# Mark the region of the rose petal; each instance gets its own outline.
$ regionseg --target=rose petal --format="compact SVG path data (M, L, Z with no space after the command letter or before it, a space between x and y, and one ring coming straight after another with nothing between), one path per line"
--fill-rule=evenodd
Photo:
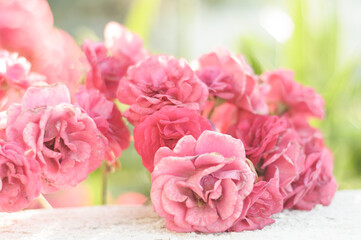
M238 191L237 187L231 179L224 179L221 184L222 186L222 196L223 196L221 200L217 201L217 206L216 204L217 211L221 218L223 220L231 216L234 211L238 196Z
M223 155L224 157L229 158L236 156L245 157L245 152L243 144L240 139L236 139L228 135L218 133L206 130L200 136L197 142L196 148L195 150L197 154L209 153L216 152Z
M201 226L206 226L213 223L218 220L218 215L216 210L215 208L211 208L207 205L202 206L204 207L195 207L187 209L185 218L186 222L192 225Z

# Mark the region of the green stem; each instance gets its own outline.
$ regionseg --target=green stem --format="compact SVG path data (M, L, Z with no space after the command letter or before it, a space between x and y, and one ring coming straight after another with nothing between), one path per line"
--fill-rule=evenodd
M101 204L103 205L107 204L107 179L109 171L108 172L108 167L106 162L104 162L102 168L102 193Z

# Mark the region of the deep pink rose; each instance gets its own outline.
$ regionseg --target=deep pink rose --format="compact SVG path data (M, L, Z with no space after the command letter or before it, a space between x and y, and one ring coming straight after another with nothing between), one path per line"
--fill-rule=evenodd
M168 229L180 232L190 232L194 231L207 232L223 232L230 228L241 215L244 208L244 201L252 191L256 175L246 161L244 149L242 142L227 135L207 130L203 132L196 141L192 136L184 136L172 150L166 147L159 148L155 156L155 166L152 177L151 197L155 211L166 220L166 225Z
M28 87L34 85L40 85L47 79L41 75L36 73L30 72L31 65L24 57L20 57L15 53L11 53L5 50L0 50L0 111L8 108L11 103L20 102L23 94Z
M245 145L246 153L247 157L256 165L261 161L261 158L273 151L282 134L286 131L287 127L287 123L286 119L280 118L276 116L264 116L249 114L245 112L242 112L240 119L237 124L238 125L232 127L230 131L232 135L242 140Z
M90 65L90 68L87 74L86 81L87 88L93 88L97 89L103 93L106 94L107 98L112 99L115 97L116 90L120 79L126 74L127 66L123 65L113 57L109 56L104 44L102 43L94 43L90 41L85 41L82 46L84 52Z
M91 41L85 41L82 46L84 52L91 67L87 75L86 82L87 88L95 88L102 92L109 99L114 99L116 96L116 92L120 79L125 75L128 68L147 56L148 53L143 46L142 40L135 34L116 22L109 22L105 28L104 35L105 43L95 43Z
M117 94L118 99L123 103L131 105L129 109L124 114L132 124L136 124L140 122L147 116L157 111L166 105L174 105L181 106L196 110L200 110L204 108L208 97L208 91L206 86L197 77L184 59L178 60L173 57L160 55L162 56L151 56L140 62L136 65L129 68L126 76L120 82Z
M45 193L60 189L74 186L85 179L89 173L99 167L104 156L104 152L106 140L98 130L93 120L79 108L70 103L70 95L68 90L65 85L59 83L41 87L30 87L25 93L21 103L11 105L7 112L8 116L7 120L6 135L9 141L19 142L25 149L27 155L35 158L40 164L42 175L42 192Z
M6 49L13 52L17 52L28 60L33 65L31 70L46 76L48 83L62 82L66 84L72 93L73 93L83 73L84 64L80 61L83 57L81 50L73 39L66 33L53 27L53 17L48 3L44 0L14 0L10 1L0 1L0 48Z
M211 96L215 96L226 100L231 103L235 104L239 107L251 112L261 114L268 114L268 109L264 97L260 94L258 78L254 74L252 68L247 64L242 56L236 56L229 51L224 49L220 49L202 56L198 59L196 70L197 75L208 87Z
M135 148L142 158L143 164L151 173L154 167L154 155L160 147L166 147L173 149L176 145L179 139L180 139L186 135L192 135L196 140L203 131L212 129L210 122L206 119L200 116L196 111L185 108L181 108L174 106L166 106L148 117L134 128L134 140Z
M270 87L269 91L267 95L267 101L269 105L271 112L278 115L281 115L287 112L292 115L302 115L308 117L312 117L323 118L325 113L324 105L324 101L322 97L318 94L312 88L303 86L299 83L294 80L294 72L280 69L278 70L267 72L261 75L261 79L263 79Z
M285 200L285 208L293 208L305 210L311 210L316 204L329 205L337 189L337 183L332 173L333 167L333 157L331 151L325 146L321 132L309 125L306 120L298 119L293 118L293 123L299 135L304 146L306 157L304 170L292 184L292 193Z
M238 221L234 224L231 230L241 232L239 231L248 230L261 229L267 225L274 223L274 220L270 218L271 215L280 212L283 208L283 198L279 191L278 178L278 170L275 168L274 175L269 181L260 181L255 184L251 193L245 200L242 214Z
M74 95L75 100L75 104L83 109L94 121L97 127L100 131L107 139L108 143L105 154L105 159L114 165L117 157L118 159L121 155L122 151L126 149L129 145L130 141L130 134L128 129L122 120L122 116L120 112L114 103L106 99L98 90L94 89L87 89L83 87Z
M13 212L18 211L28 206L33 199L39 196L41 186L40 175L40 168L38 162L33 159L24 156L24 150L18 143L12 142L6 142L1 139L0 142L0 212Z
M290 185L304 169L304 163L305 159L304 150L300 139L295 130L287 125L287 119L276 116L267 116L255 115L250 113L242 112L239 117L239 122L230 129L229 133L233 136L242 140L245 145L247 158L252 161L259 175L267 180L272 174L274 168L279 169L279 181L280 191L284 197L285 196L289 195Z

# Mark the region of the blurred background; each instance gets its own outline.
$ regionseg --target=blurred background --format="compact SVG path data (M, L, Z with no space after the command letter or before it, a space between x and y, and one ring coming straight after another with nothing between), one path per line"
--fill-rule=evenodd
M76 0L48 0L54 15L55 25L71 34L80 45L85 39L103 41L103 29L110 20L120 22L142 37L147 48L154 53L170 54L191 60L219 46L224 46L237 53L244 55L257 73L277 68L289 68L294 70L298 81L306 85L314 87L326 100L327 115L324 121L313 121L312 124L322 129L328 146L333 150L335 161L334 170L340 189L361 188L361 0L355 0L240 0ZM108 176L108 203L143 203L149 195L150 183L150 176L142 165L140 158L131 145L121 156L121 169ZM74 189L46 196L53 205L60 207L101 204L101 173L98 169L84 182Z

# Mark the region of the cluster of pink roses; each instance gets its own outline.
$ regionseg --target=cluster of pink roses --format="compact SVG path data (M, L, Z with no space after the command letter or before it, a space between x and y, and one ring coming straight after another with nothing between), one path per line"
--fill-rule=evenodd
M170 56L149 56L128 69L127 74L120 80L117 94L118 100L131 106L123 115L135 126L134 133L135 148L141 156L145 167L151 172L152 181L151 196L155 211L166 219L166 224L169 229L181 232L201 231L208 232L238 231L260 229L275 221L270 216L287 208L310 210L317 204L328 205L337 189L337 185L332 174L333 161L331 152L324 144L322 134L308 123L309 117L324 118L324 100L313 89L305 87L294 81L292 72L284 70L276 70L257 76L243 58L222 48L202 56L190 66L185 60L178 60Z
M88 177L89 173L97 169L101 164L103 159L114 165L124 149L129 146L130 133L122 119L122 115L113 101L115 95L106 95L99 86L91 83L98 80L91 70L84 85L81 81L82 73L90 68L82 51L71 37L52 26L52 14L46 0L33 0L25 1L15 0L13 1L0 1L0 112L0 161L0 211L18 211L28 206L31 201L42 193L48 193L75 186ZM110 47L122 44L129 39L130 32L119 26L124 31L113 43L109 43Z
M134 146L142 158L143 164L152 174L151 198L156 212L166 219L167 228L181 232L216 232L260 229L274 222L272 215L286 208L310 210L317 204L328 205L338 187L332 174L333 163L332 154L325 144L321 133L309 124L309 117L324 118L324 99L313 90L294 81L292 72L284 70L270 71L257 76L243 58L222 48L202 56L190 65L184 60L165 55L153 55L143 47L142 39L114 21L105 26L104 42L98 43L87 41L82 45L83 54L68 36L53 27L51 12L45 0L33 0L25 2L16 0L9 3L0 1L0 108L5 111L0 113L0 211L16 211L23 208L38 195L77 185L99 166L104 158L110 164L115 164L121 153L129 144L130 134L122 119L123 115L134 127ZM114 102L115 98L130 107L122 115ZM86 78L83 84L79 81L80 73L86 70ZM31 21L32 25L31 31L23 23Z

